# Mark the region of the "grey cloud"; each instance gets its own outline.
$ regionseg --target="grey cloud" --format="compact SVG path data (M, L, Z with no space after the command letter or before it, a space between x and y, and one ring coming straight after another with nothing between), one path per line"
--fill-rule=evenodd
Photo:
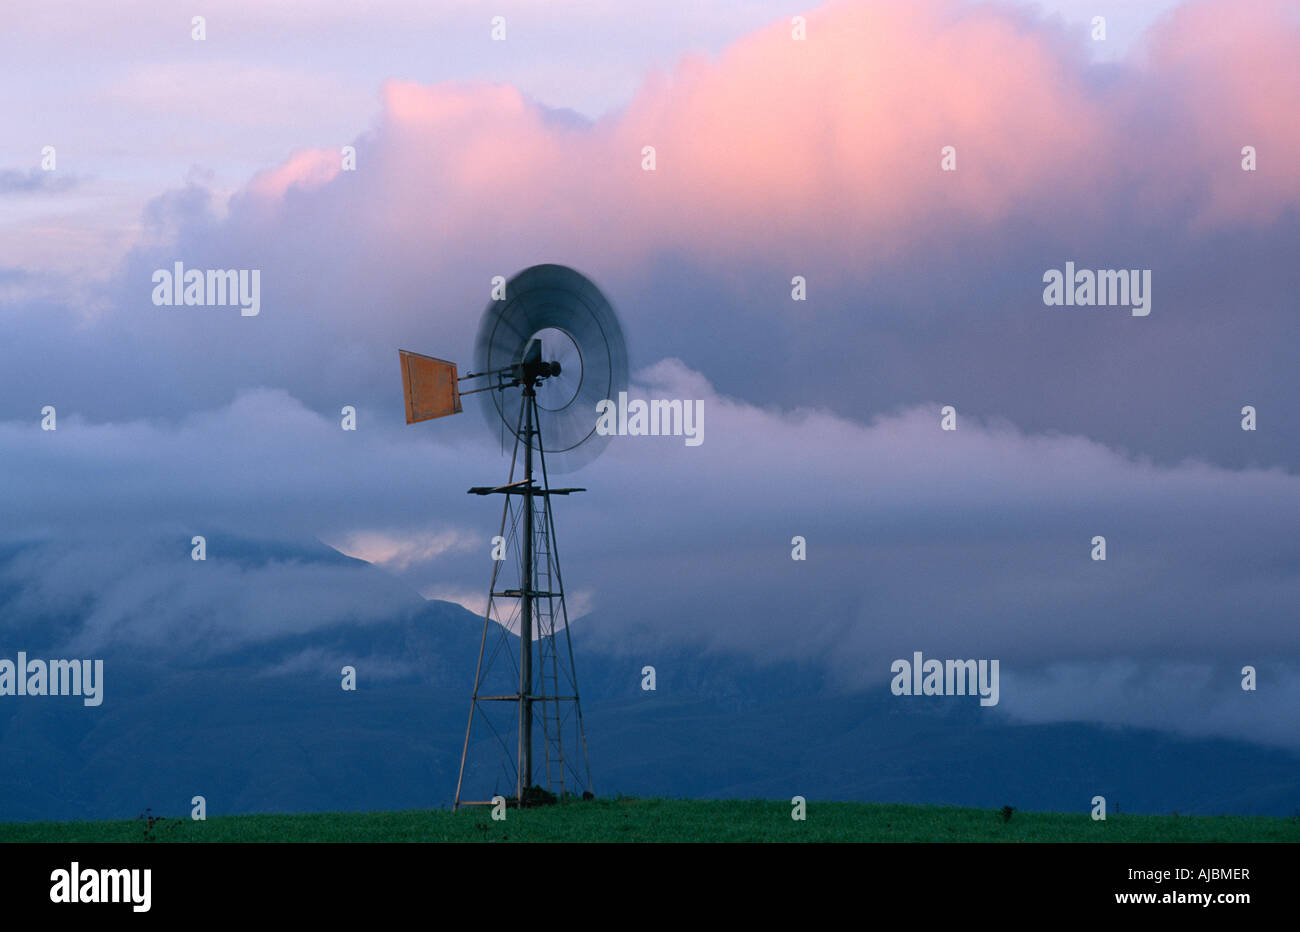
M71 190L80 184L80 178L72 174L56 171L47 171L37 168L32 168L25 171L8 169L0 171L0 195L11 194L51 193Z

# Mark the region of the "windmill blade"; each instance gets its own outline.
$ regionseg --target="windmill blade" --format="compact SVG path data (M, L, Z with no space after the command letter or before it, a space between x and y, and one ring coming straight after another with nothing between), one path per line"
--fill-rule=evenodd
M603 399L615 400L627 385L627 355L622 329L612 306L593 283L574 269L549 263L525 269L506 283L506 299L491 302L484 311L476 342L475 371L488 372L525 363L525 353L540 351L542 362L560 362L560 372L544 380L538 388L538 437L531 445L545 454L548 471L567 472L595 459L609 438L596 434L596 404ZM480 405L494 434L503 428L517 437L522 386L480 393Z

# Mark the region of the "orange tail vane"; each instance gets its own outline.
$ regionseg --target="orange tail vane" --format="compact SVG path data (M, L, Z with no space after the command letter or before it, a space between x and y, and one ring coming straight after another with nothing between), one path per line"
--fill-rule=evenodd
M399 349L406 410L406 423L409 424L459 413L462 409L458 383L457 367L454 363L428 356Z

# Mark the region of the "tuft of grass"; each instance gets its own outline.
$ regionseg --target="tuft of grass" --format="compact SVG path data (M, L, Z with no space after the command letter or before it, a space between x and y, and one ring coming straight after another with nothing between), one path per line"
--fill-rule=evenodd
M101 842L329 842L517 843L522 842L1008 842L1124 843L1300 842L1300 823L1294 818L1203 816L1117 815L1095 822L1087 812L1075 814L1022 812L1007 806L997 810L935 806L809 801L806 821L792 821L790 804L786 801L647 799L621 797L508 810L505 821L494 821L488 808L384 812L213 816L205 821L167 819L164 832L141 831L141 821L0 823L0 842L96 843Z

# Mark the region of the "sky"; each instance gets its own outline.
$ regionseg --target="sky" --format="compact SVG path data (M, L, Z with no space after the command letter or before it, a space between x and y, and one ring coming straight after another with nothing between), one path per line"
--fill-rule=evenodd
M0 457L6 465L0 516L5 538L41 544L8 572L26 611L82 614L68 644L211 652L387 608L383 597L288 565L177 575L194 533L319 540L381 566L413 591L482 609L496 506L463 490L504 477L509 461L475 415L405 426L396 348L466 361L493 276L556 261L587 273L618 308L628 339L635 397L702 400L705 442L622 436L572 478L591 490L563 501L556 516L573 603L609 649L636 655L667 643L823 664L836 689L885 689L896 656L1000 658L1001 714L1019 720L1134 724L1299 748L1300 444L1297 307L1300 233L1300 11L1294 3L978 3L920 0L910 3L662 4L635 18L617 3L377 4L361 23L349 3L213 4L202 42L169 3L40 4L0 40L18 78L0 90ZM187 267L260 269L262 311L154 306L152 274L179 261ZM1043 274L1071 262L1080 268L1151 270L1150 315L1113 307L1044 305ZM1240 690L1243 665L1260 670L1257 692ZM342 406L356 406L358 430L340 430ZM58 430L40 430L43 406L56 406ZM942 406L956 408L958 430L940 430ZM1091 559L1093 536L1107 537L1107 560ZM1241 430L1244 405L1257 409L1257 430ZM506 40L491 39L492 15L505 16ZM791 560L793 537L806 538L807 560ZM941 170L943 147L955 147L956 171ZM356 170L343 170L341 146L355 147ZM806 280L807 300L791 300L793 277Z

